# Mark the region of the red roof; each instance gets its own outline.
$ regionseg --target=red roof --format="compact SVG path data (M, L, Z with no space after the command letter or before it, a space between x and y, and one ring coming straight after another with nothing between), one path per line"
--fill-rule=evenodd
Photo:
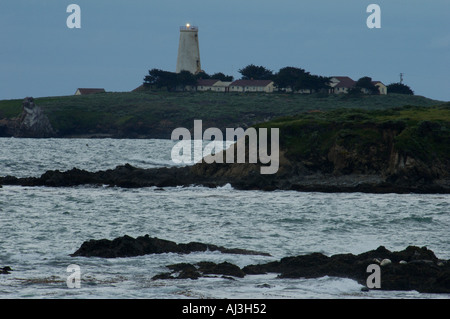
M339 81L335 88L352 88L356 83L356 81L352 80L352 79L346 76L334 76L331 78L335 78Z
M78 91L83 95L97 93L105 93L105 89L101 88L78 88L77 91Z
M212 86L217 82L220 80L214 79L199 79L197 82L197 86Z
M229 85L232 86L248 86L265 87L274 81L268 80L236 80Z

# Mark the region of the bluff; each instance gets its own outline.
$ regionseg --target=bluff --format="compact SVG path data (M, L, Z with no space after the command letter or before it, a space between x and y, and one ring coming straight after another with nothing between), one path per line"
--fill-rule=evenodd
M382 111L342 110L308 113L280 119L255 126L257 128L280 128L280 168L275 175L260 175L259 165L245 164L197 164L191 168L192 173L198 176L208 176L216 181L229 182L237 188L274 190L279 189L334 192L347 191L376 192L385 193L389 192L448 193L450 189L450 103L434 107L405 107Z
M276 174L264 175L260 173L261 163L228 164L216 163L209 164L202 162L192 166L152 169L144 169L133 167L127 164L110 170L95 172L73 169L65 172L55 171L47 171L39 178L30 178L0 177L0 184L7 185L45 186L106 185L125 187L144 187L155 186L159 187L201 185L213 187L229 184L238 189L249 190L285 190L335 192L404 193L450 193L450 104L434 107L406 107L382 111L340 110L325 112L306 113L257 125L256 128L280 128L280 145L279 168ZM226 151L217 155L226 158Z

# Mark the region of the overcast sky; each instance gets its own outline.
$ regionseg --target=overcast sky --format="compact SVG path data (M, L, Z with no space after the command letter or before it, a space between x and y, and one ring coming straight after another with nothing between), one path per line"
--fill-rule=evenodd
M238 70L249 64L262 65L274 71L286 66L302 67L313 74L328 76L349 76L356 80L363 76L369 76L386 84L398 82L400 72L404 73L404 83L410 86L416 94L444 101L450 101L450 0L340 0L221 0L130 0L126 1L104 0L0 0L0 99L65 95L73 95L78 87L99 87L111 91L129 91L139 86L149 69L157 68L175 72L180 26L188 23L199 26L200 51L202 68L208 73L221 72L239 78ZM381 7L381 29L369 29L366 24L367 16L366 7L373 2ZM69 14L65 10L72 2L81 6L81 29L69 29L65 23Z

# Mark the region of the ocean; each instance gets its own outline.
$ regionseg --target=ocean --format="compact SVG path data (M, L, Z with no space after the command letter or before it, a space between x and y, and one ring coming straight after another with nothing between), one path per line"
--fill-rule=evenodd
M408 245L425 246L434 251L438 258L450 260L450 195L335 193L324 193L285 191L241 191L226 185L217 189L197 186L181 187L127 189L103 186L83 186L64 188L4 186L0 190L0 267L9 266L13 269L9 275L0 275L0 298L61 299L121 298L178 299L194 298L269 299L287 298L291 299L406 298L450 298L450 294L425 294L414 291L386 291L378 290L362 291L363 286L350 279L327 277L312 279L279 279L276 274L252 275L232 280L218 276L197 279L151 280L154 275L168 271L166 265L183 262L194 263L201 261L228 262L241 266L277 260L283 257L318 252L328 255L343 253L358 254L382 245L392 251L405 249ZM171 151L175 141L152 139L34 139L0 138L0 176L12 175L18 177L39 176L48 170L68 170L74 167L91 171L110 169L126 164L144 168L173 166ZM91 239L112 239L126 235L136 237L146 235L181 243L196 241L231 248L239 248L266 252L272 256L233 255L216 252L205 252L182 255L173 253L114 259L71 257L84 241ZM80 288L68 288L68 265L78 265L81 273Z

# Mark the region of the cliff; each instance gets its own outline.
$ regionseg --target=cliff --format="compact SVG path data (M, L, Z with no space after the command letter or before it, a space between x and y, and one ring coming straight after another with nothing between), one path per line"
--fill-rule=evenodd
M245 164L199 164L192 167L192 172L198 176L209 176L218 181L228 181L236 187L246 189L285 189L319 191L358 191L381 192L449 192L450 186L450 103L428 108L416 107L407 107L381 111L342 110L310 113L289 117L258 125L255 128L280 128L280 168L275 175L259 175L259 165Z
M123 187L174 186L203 185L213 187L229 184L238 189L318 191L323 192L418 193L450 193L450 105L446 104L433 107L406 107L380 111L342 110L308 113L284 118L258 125L255 128L280 128L280 145L279 168L276 174L266 175L260 173L261 163L226 164L218 163L208 164L204 162L188 167L177 168L141 169L128 165L120 166L113 170L90 172L75 169L65 172L49 171L38 178L24 178L6 177L0 178L0 184L52 186L70 186L87 184L112 185ZM226 151L216 155L226 157Z

